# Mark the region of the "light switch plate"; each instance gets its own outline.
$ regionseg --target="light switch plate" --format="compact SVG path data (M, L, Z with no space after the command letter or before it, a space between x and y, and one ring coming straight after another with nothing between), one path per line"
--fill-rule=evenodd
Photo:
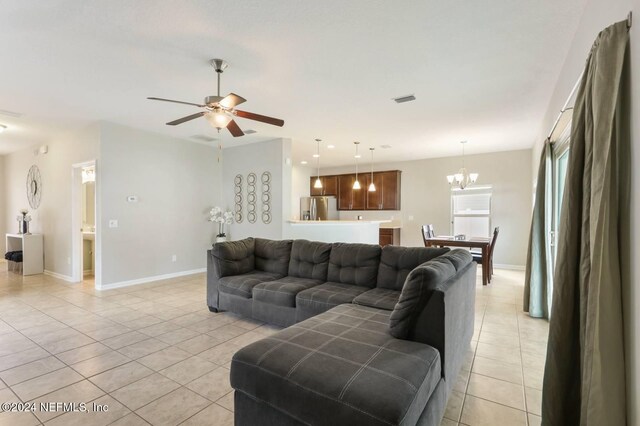
M110 219L112 220L109 220L109 228L118 228L118 220L114 219Z

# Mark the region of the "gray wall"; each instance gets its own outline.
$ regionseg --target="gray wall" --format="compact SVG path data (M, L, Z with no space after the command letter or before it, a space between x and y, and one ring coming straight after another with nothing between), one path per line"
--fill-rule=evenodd
M5 157L0 154L0 239L3 239L0 243L0 247L5 248L5 243L4 236L7 231L5 219L6 211L7 210L6 206L5 191L6 193L5 184ZM0 263L4 258L4 249L1 254Z
M478 155L466 156L465 161L467 169L480 175L476 185L493 185L492 208L492 226L500 226L500 235L494 254L496 264L522 267L526 260L526 248L529 232L532 204L532 196L530 187L531 165L531 150L520 150ZM422 225L432 223L439 234L449 234L451 213L450 188L446 180L446 176L455 172L461 167L462 157L447 157L403 162L374 164L374 171L385 170L402 170L402 210L393 212L340 212L341 219L355 219L355 215L363 215L365 219L390 219L402 225L401 236L403 246L423 246L420 230ZM323 174L354 172L353 167L325 168Z
M101 206L102 252L102 286L157 276L201 269L206 267L206 249L210 247L215 235L214 225L207 221L209 209L219 202L219 169L216 148L179 139L167 137L117 125L106 123L102 125L98 174ZM119 228L109 228L109 219L118 219ZM126 201L129 195L136 195L139 201L134 203ZM172 255L177 255L177 260L173 263Z
M235 240L251 236L276 239L282 239L286 219L290 219L291 211L291 185L291 139L276 139L268 141L226 148L223 151L223 170L222 175L224 202L220 207L234 211L234 177L239 174L243 176L243 222L231 224L228 236ZM262 206L261 201L261 186L260 182L261 174L266 171L270 172L272 176L271 195L271 202L272 222L264 225L260 214ZM247 187L246 183L247 175L252 172L257 175L258 181L256 188L257 199L256 203L257 221L252 224L247 221Z
M72 275L70 260L72 240L71 231L71 214L72 164L98 159L99 125L94 125L47 141L49 149L47 154L34 155L35 146L5 156L5 182L4 186L6 204L3 204L5 215L5 230L16 233L17 229L15 218L21 208L30 208L27 200L25 184L28 170L34 164L38 165L42 179L42 196L40 208L30 213L33 219L30 225L31 232L44 234L45 270L68 277Z
M640 72L640 31L638 17L640 10L640 0L589 0L586 6L572 44L570 48L551 99L535 145L532 160L532 181L535 181L541 147L542 143L581 72L590 49L598 33L607 26L625 19L629 10L634 10L636 15L630 35L631 85L629 97L632 121L631 135L632 143L632 171L630 216L631 220L631 229L628 256L631 263L625 269L625 283L623 299L625 320L625 333L627 369L628 411L628 425L640 425L640 317L640 289L638 285L640 281L640 240L640 171L640 120L638 120L638 110L640 106L640 85L638 79Z

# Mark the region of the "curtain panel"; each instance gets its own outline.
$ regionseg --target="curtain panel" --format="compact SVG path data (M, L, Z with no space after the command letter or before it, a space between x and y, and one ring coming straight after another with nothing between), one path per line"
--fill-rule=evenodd
M628 111L623 110L621 99L627 92L621 88L622 77L628 41L627 21L611 25L599 34L589 55L573 111L570 154L560 221L561 228L554 279L553 303L551 311L549 337L543 386L542 425L626 425L625 366L623 340L620 244L628 230L620 218L624 211L625 185L629 178L627 168L622 166L630 141L621 124Z
M523 308L530 316L538 318L549 318L549 311L551 304L551 293L553 276L550 238L552 214L552 144L547 140L544 144L540 161L535 194L535 202L533 211L526 264L524 297L523 302Z

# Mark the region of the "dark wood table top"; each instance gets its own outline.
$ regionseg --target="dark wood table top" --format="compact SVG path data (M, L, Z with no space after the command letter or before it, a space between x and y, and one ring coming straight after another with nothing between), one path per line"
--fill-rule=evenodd
M430 245L441 245L461 247L468 247L473 248L478 247L489 246L491 242L491 238L485 237L470 237L464 240L457 240L452 236L437 236L432 238L426 238L425 242Z

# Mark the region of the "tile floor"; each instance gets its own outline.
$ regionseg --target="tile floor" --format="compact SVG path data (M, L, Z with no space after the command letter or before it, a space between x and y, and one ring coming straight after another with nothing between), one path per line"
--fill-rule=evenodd
M74 285L43 275L23 277L6 271L6 264L0 264L0 402L85 402L90 409L102 410L82 414L70 412L0 413L0 426L61 425L233 425L233 395L229 383L230 358L237 349L278 330L273 327L226 313L210 314L205 303L205 279L203 274L102 292L94 291L92 281ZM448 405L442 425L539 425L541 385L547 328L545 321L531 319L521 312L523 273L497 269L493 284L477 291L476 332L464 367Z

